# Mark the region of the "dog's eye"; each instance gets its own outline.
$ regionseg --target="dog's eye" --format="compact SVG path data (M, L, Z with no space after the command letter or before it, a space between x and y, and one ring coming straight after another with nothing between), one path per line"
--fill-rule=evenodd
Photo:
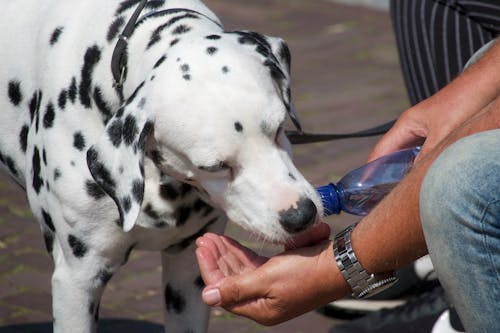
M231 169L230 168L230 166L223 162L220 162L216 164L211 166L199 166L198 168L201 170L208 172L218 172Z

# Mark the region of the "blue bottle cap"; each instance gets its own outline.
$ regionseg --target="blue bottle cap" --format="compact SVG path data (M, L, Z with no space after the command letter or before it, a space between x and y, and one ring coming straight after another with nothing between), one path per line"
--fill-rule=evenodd
M336 187L332 182L330 184L316 188L316 190L321 198L324 209L324 216L335 214L340 214L341 210L341 206L338 194Z

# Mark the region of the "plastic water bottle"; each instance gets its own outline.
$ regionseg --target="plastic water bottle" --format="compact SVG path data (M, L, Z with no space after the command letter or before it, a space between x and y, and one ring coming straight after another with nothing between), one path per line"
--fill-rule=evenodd
M388 194L407 173L413 164L416 157L420 151L421 147L417 147L409 149L401 150L384 156L348 173L336 184L331 183L325 186L318 187L317 190L323 202L325 216L334 214L338 214L342 211L356 215L365 215Z

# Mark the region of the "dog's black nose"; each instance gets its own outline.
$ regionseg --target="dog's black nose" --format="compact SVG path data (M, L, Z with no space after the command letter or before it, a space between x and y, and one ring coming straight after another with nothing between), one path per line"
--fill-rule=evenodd
M317 209L313 201L308 198L301 198L297 203L297 207L295 208L292 207L287 210L280 211L279 214L280 215L279 222L287 232L292 233L297 233L305 229L309 226L314 223L317 213Z

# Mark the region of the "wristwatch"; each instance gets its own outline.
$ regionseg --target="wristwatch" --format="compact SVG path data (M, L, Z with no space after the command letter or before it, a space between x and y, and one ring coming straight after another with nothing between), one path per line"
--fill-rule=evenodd
M351 245L350 234L357 224L358 223L354 223L341 232L335 237L334 246L334 254L337 265L352 290L352 296L355 298L368 298L394 285L399 280L394 276L382 276L370 273L365 270L358 261Z

